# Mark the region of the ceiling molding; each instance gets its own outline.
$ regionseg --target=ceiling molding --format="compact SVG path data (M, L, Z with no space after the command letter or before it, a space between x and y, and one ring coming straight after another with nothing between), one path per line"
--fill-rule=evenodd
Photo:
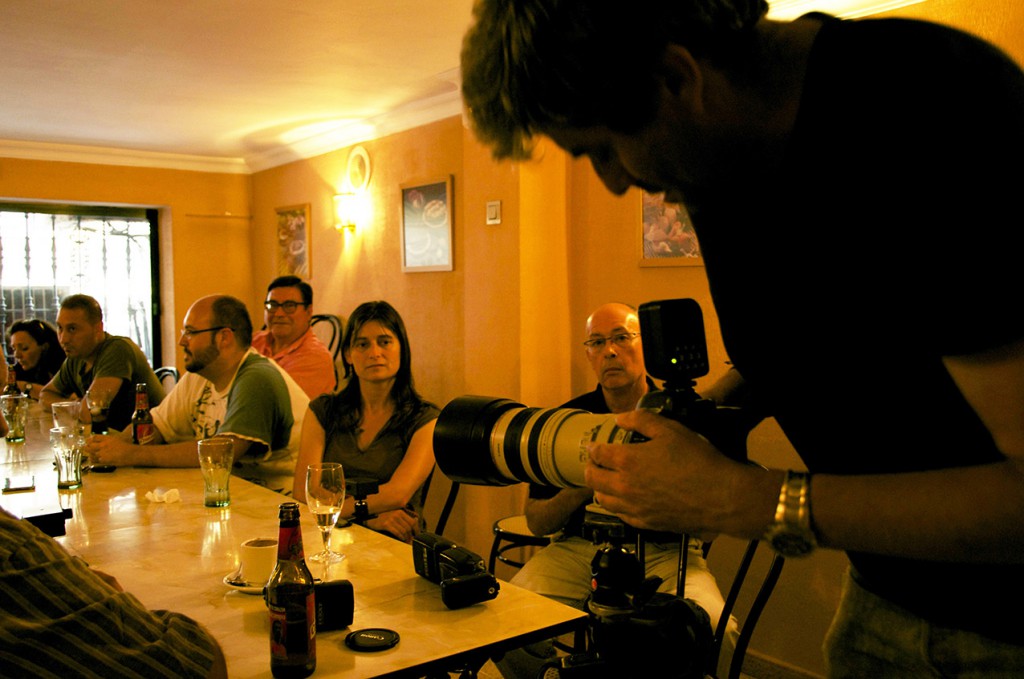
M242 158L213 157L131 150L92 146L8 140L0 140L0 157L47 161L142 167L234 174L247 174L251 172Z
M458 90L408 104L373 118L351 123L289 144L283 144L271 150L242 158L217 157L128 150L124 149L40 142L0 140L0 157L48 161L158 168L233 174L250 174L295 161L309 158L420 126L462 113L461 97Z

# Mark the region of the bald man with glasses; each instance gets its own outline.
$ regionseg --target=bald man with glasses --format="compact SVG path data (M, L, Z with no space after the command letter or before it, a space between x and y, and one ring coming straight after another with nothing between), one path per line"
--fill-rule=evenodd
M297 276L287 275L276 278L269 284L264 305L265 329L253 334L252 347L262 355L273 359L298 382L310 399L325 393L333 392L336 387L336 377L334 361L329 350L311 330L313 294L312 287Z
M550 544L534 554L512 579L512 583L582 610L591 591L591 563L599 547L585 536L584 525L588 506L593 502L593 491L588 488L556 488L531 483L525 513L529 529L536 535L557 535ZM635 409L642 396L658 388L646 372L637 310L627 304L607 303L594 310L587 320L584 346L587 357L598 381L596 388L563 404L562 408L573 408L595 413L620 413ZM685 596L693 600L708 613L712 630L716 628L724 602L714 577L708 570L699 541L691 540L687 561ZM641 531L645 541L646 575L662 577L660 592L676 593L681 538L679 534ZM504 677L535 677L555 655L554 644L549 640L511 651L497 665ZM737 628L733 623L727 643L731 646Z

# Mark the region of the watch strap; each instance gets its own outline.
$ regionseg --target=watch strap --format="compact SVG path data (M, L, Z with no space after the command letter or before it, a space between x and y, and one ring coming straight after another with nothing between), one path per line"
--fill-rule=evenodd
M801 556L808 554L816 548L817 544L811 523L810 492L810 473L788 470L782 485L773 523L766 536L774 549L786 557Z

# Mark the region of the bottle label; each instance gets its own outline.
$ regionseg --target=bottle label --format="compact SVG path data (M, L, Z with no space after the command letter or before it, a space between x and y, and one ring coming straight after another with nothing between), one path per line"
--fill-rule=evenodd
M271 625L270 640L271 659L282 661L303 658L309 663L315 664L316 651L315 638L315 597L312 589L302 600L293 602L285 600L282 605L269 605L269 616Z
M152 423L135 423L133 426L133 440L135 444L144 445L148 444L152 442L155 434L155 425Z

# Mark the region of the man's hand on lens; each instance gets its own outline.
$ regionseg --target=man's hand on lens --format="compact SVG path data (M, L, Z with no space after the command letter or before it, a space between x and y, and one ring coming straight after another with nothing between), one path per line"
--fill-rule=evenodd
M618 415L616 422L619 426L636 432L651 440L645 442L625 444L594 444L589 447L590 460L585 471L586 482L595 492L595 497L601 506L636 527L685 533L695 536L708 535L723 531L716 519L732 512L734 503L731 479L741 472L744 465L729 460L702 436L674 421L648 412L632 411Z

